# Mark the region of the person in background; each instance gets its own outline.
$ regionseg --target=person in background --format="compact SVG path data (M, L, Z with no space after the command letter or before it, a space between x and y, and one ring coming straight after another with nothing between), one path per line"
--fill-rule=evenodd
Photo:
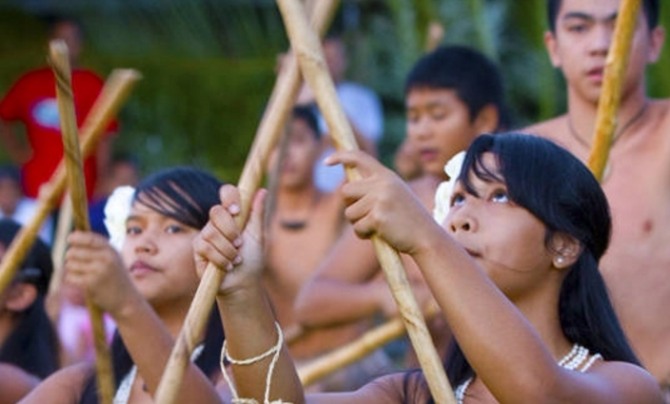
M63 149L54 75L50 67L45 66L25 73L12 85L0 100L0 141L6 149L13 162L21 167L22 188L26 197L36 199L39 195L40 187L49 180L63 157ZM83 49L83 33L80 23L72 18L57 16L49 20L49 40L59 39L64 41L68 47L72 72L72 85L77 123L80 127L101 91L104 82L98 74L79 65L80 55ZM110 157L112 135L117 129L117 124L114 120L107 129L107 135L100 139L96 152L84 161L84 172L88 198L92 197L98 184L99 176L108 170ZM21 123L25 128L26 142L12 126Z
M660 0L642 0L632 39L628 67L624 75L620 104L615 118L618 124L613 137L608 164L601 182L612 210L613 224L611 245L600 266L622 325L643 365L658 379L670 403L670 318L666 313L670 303L670 283L667 278L670 265L670 231L670 148L670 99L651 99L647 94L645 68L658 59L663 48L665 36L664 28L659 26ZM567 86L567 113L532 126L523 131L545 137L565 147L580 159L586 161L592 147L600 96L602 92L604 73L621 0L547 0L547 10L549 29L545 34L545 42L552 64L562 72Z
M495 132L508 125L509 121L502 78L497 65L480 52L465 46L443 46L425 55L417 61L407 76L405 88L407 142L417 153L423 174L407 183L428 210L433 210L437 185L449 179L444 165L456 155L466 149L480 133ZM295 308L298 319L307 328L329 327L335 324L364 322L369 328L378 317L389 318L399 315L397 306L385 281L372 244L369 240L361 240L349 226L298 295ZM431 299L422 276L411 259L404 257L403 261L407 270L407 275L419 303L424 307ZM440 352L446 353L449 332L441 316L435 316L428 325ZM405 363L409 365L416 364L410 353Z
M0 291L0 403L14 403L34 388L40 381L59 369L59 356L60 352L58 336L47 315L45 307L45 297L53 270L50 252L46 244L37 239L28 251L13 280L4 291ZM0 260L1 262L8 248L22 227L13 220L0 218Z

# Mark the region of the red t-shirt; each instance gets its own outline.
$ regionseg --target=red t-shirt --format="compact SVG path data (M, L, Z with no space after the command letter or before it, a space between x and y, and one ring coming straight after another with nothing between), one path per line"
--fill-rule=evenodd
M32 156L22 167L22 186L27 197L37 198L41 184L48 182L63 157L63 150L54 76L51 68L42 68L25 73L10 89L0 103L0 119L8 122L20 121L25 124L28 141L32 149ZM101 78L89 70L76 69L72 70L72 83L77 124L80 128L104 84ZM87 194L90 199L94 190L97 178L96 157L92 155L84 161L84 172L86 180ZM117 130L117 123L113 121L107 129L108 133Z

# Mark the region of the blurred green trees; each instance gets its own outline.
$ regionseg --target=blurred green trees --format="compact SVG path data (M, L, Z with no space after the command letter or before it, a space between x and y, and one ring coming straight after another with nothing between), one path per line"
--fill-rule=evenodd
M146 171L173 164L198 164L214 170L226 180L236 182L273 84L276 54L286 50L287 42L276 6L272 0L166 0L32 1L0 1L0 93L4 93L20 73L45 61L44 29L39 17L47 11L71 14L81 19L86 29L87 39L83 63L106 76L114 67L132 67L142 71L143 79L134 91L121 116L122 129L115 147L138 154ZM342 12L336 22L350 48L350 77L368 85L380 94L385 108L386 130L380 154L386 163L404 136L403 77L425 48L427 28L432 21L438 21L445 29L444 44L466 44L480 49L500 63L507 83L508 96L518 126L560 113L565 106L562 79L549 63L541 40L545 24L544 0L343 0ZM670 54L666 48L659 63L650 68L649 87L653 96L668 96L670 92ZM670 28L670 7L665 6L662 24ZM0 159L6 159L5 151L0 151Z

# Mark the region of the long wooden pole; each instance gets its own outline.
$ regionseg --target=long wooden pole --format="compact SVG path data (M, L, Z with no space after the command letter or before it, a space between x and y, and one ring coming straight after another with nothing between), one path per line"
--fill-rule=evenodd
M397 317L387 321L380 325L368 331L354 341L339 348L331 352L327 353L299 368L298 373L303 386L308 386L344 367L354 363L386 344L401 337L407 333L402 318ZM428 307L425 313L425 318L430 319L440 312L439 308L435 302Z
M281 134L299 91L301 80L300 72L295 57L291 56L279 74L268 105L257 130L253 144L238 183L241 199L241 213L237 217L238 224L243 227L247 220L253 196L259 188L265 171L265 165ZM215 301L216 295L225 273L211 264L207 266L163 374L155 396L157 403L174 403L191 353L202 337L207 319ZM338 4L338 0L320 0L313 6L312 23L319 32L323 33L330 21Z
M78 230L89 231L90 227L88 212L86 187L83 172L83 166L79 144L79 139L74 104L74 97L72 89L72 80L68 48L63 40L55 40L50 42L50 60L56 83L56 90L64 151L64 157L72 207L74 227ZM93 334L99 401L105 404L112 404L115 387L110 353L106 342L103 315L102 311L92 303L91 297L86 295L86 304L89 311Z
M622 0L616 23L613 42L608 53L604 73L603 86L599 101L592 149L588 161L588 165L597 179L602 181L606 168L613 139L613 135L617 125L617 112L621 101L622 85L627 68L632 39L640 9L641 0Z
M314 92L319 106L328 124L331 135L338 149L343 150L353 150L358 148L349 122L338 100L333 82L325 66L323 54L319 40L308 24L303 5L297 0L277 0L294 51L298 58L303 76ZM432 395L436 402L445 403L455 403L455 396L449 384L444 368L434 345L420 309L413 295L398 253L380 238L373 235L372 240L380 262L404 322L431 391ZM346 167L347 179L352 180L360 179L360 174L355 170Z
M0 292L4 291L13 278L19 265L31 247L43 223L53 209L59 204L61 196L66 186L66 175L64 163L62 161L48 182L41 188L36 209L30 222L23 226L8 249L0 265ZM127 97L135 83L139 80L140 74L134 69L115 69L110 76L82 126L81 131L82 137L81 154L84 158L91 155L100 137Z

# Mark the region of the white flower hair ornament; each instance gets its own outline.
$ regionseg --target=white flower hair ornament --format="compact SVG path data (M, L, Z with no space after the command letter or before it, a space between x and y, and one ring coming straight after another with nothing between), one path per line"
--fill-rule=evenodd
M441 225L446 218L450 208L450 203L454 187L461 170L466 153L462 151L453 156L446 165L444 169L449 178L449 180L440 183L436 191L434 203L433 218Z
M115 189L108 199L104 209L105 218L104 223L110 236L109 242L118 252L122 249L126 234L126 221L129 214L135 189L130 186L122 186Z

